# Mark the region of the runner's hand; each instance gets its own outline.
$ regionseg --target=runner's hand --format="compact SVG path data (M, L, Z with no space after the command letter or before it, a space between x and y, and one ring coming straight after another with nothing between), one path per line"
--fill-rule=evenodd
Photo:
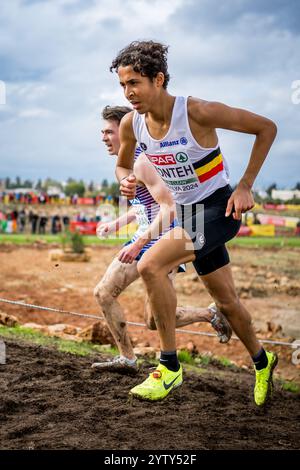
M109 234L113 232L114 231L111 224L109 223L107 223L99 222L96 229L96 233L98 238L107 238Z
M118 256L119 261L126 264L131 264L135 259L138 255L140 253L141 249L136 243L133 243L129 245L124 247L120 252Z
M253 208L255 204L253 196L250 187L245 183L242 180L230 197L228 201L226 210L225 214L226 218L232 214L232 215L235 220L241 220L242 215L241 214Z
M131 174L125 178L120 181L120 190L121 194L129 199L133 199L135 197L136 191L136 179L135 175Z

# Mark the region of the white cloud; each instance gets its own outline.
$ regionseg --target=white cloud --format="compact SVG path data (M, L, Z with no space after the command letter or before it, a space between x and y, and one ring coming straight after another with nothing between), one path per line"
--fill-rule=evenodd
M90 179L114 179L114 160L108 157L99 137L101 108L106 105L126 104L116 76L109 72L109 66L119 50L135 39L153 39L169 44L170 92L220 101L266 115L278 123L279 130L278 137L259 179L262 184L270 179L293 184L299 176L299 161L295 155L299 146L297 140L300 122L300 106L291 103L291 83L299 78L299 63L300 37L295 27L297 16L294 6L294 0L290 3L278 0L261 2L257 0L230 0L223 4L216 0L82 0L32 1L11 0L1 3L0 22L0 79L6 83L6 105L0 106L1 174L15 177L16 167L21 176L34 178L50 176L58 178L76 177ZM252 137L221 131L221 142L230 162L233 181L238 178L247 161L251 149ZM283 160L285 164L284 171L280 166Z
M18 115L21 118L47 118L52 117L55 115L52 111L48 109L38 108L30 108L32 109L28 109L20 111Z
M0 105L5 105L6 103L6 86L4 81L0 81Z
M147 0L140 0L136 1L128 0L104 0L96 2L94 6L84 11L78 11L74 23L77 26L88 28L94 30L98 25L107 20L119 21L125 29L130 29L132 32L140 29L140 26L147 33L146 28L153 26L153 21L155 18L155 26L159 27L164 24L176 11L180 6L184 5L184 0L152 0L151 2Z

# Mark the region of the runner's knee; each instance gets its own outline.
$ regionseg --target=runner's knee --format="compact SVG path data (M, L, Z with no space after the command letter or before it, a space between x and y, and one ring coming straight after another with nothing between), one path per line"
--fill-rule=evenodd
M146 261L142 258L137 265L137 268L139 273L144 280L152 279L152 278L156 276L157 270L157 268L155 264L152 260L146 260Z
M104 307L111 304L113 302L113 298L111 294L108 291L105 286L101 281L95 288L94 291L94 295L98 303L101 307Z
M140 275L143 279L145 282L150 281L159 277L163 275L167 275L168 271L166 269L166 273L164 270L157 262L150 259L146 260L142 258L137 265L137 268Z
M217 306L225 316L229 318L232 316L236 315L236 314L239 310L241 306L240 301L237 295L235 294L234 294L227 299L215 300Z

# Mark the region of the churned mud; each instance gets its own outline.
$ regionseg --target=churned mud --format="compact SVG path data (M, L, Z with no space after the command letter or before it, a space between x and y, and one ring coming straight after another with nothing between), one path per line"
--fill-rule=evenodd
M128 399L128 392L132 386L143 380L149 372L149 364L145 364L137 376L131 377L114 373L96 371L90 368L92 359L78 357L47 348L7 339L7 365L0 365L0 449L194 449L298 449L300 435L299 396L282 390L277 385L272 403L265 411L256 408L252 401L253 376L250 372L239 369L232 370L211 365L197 373L186 371L183 385L161 402L151 403Z

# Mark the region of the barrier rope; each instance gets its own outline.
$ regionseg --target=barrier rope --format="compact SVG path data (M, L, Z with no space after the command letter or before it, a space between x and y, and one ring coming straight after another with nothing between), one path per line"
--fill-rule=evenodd
M86 318L105 320L105 317L88 314L86 314L59 309L47 307L40 306L19 301L15 301L2 298L0 298L0 302L16 305L28 308L30 308L57 313L64 314ZM217 337L217 334L205 332L190 330L176 329L176 332L187 334L205 336L213 337ZM258 339L262 343L266 343L270 344L283 346L294 347L294 343L285 342L279 341L275 341L264 339ZM137 322L133 322L127 321L127 325L146 327L146 324ZM239 338L235 336L232 336L231 339L240 341Z

